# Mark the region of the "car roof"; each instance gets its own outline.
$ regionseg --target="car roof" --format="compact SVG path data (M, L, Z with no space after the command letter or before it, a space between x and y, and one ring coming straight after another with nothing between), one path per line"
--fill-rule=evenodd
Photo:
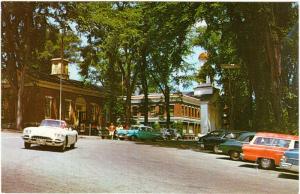
M299 136L291 135L277 133L263 132L258 132L257 131L256 136L263 137L278 138L286 139L295 140L299 140Z

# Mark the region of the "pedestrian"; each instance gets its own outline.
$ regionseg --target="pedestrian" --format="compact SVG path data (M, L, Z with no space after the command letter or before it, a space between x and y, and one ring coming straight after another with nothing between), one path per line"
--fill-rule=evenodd
M114 135L114 131L115 133L116 128L113 124L112 122L111 125L109 127L109 135L111 135L113 141Z

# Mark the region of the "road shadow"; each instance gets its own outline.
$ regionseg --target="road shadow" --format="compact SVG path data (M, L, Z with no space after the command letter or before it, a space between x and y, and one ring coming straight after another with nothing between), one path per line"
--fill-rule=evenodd
M231 160L230 157L219 157L215 159L227 160ZM232 159L232 161L233 161L233 160Z
M299 180L299 174L295 174L285 173L280 173L278 176L278 178L288 179Z
M251 164L243 164L238 167L242 167L247 168L257 169L258 168L258 164L253 164L255 163Z
M290 171L285 169L279 168L278 167L270 170L266 169L267 170L260 168L259 167L257 163L246 163L248 164L243 164L238 167L242 167L255 169L258 169L268 171L273 171L281 173L278 175L283 177L278 177L281 178L287 178L291 177L290 179L294 179L293 177L298 176L300 175L296 172ZM246 162L250 162L248 161L243 161Z
M58 147L48 146L43 146L35 145L33 146L32 146L28 149L23 148L21 149L28 150L43 151L53 152L57 152L64 153L62 152L60 152ZM73 149L71 148L66 148L64 152L68 152L68 151L72 150L77 149L76 145Z
M160 141L162 140L156 141L141 141L141 140L133 142L138 145L150 145L155 147L159 147L172 148L183 150L191 150L197 152L212 153L210 152L209 151L200 149L199 144L198 146L197 142L191 141L176 141L168 140Z

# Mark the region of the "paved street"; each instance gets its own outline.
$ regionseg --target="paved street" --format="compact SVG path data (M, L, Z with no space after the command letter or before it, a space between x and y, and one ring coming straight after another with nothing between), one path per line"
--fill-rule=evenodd
M211 154L188 149L182 149L160 146L150 143L123 141L102 140L95 138L80 138L75 149L68 150L63 153L48 148L34 147L29 150L23 149L23 142L18 133L1 132L2 192L97 192L164 192L189 193L193 192L204 193L298 193L298 175L281 170L269 171L257 169L255 164L250 163L230 161L226 156Z

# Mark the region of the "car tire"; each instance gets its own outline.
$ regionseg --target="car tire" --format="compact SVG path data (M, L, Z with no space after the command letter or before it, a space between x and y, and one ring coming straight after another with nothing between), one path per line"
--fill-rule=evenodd
M75 142L69 146L71 147L69 148L74 149L75 148L75 144L77 141L77 135L75 138Z
M240 160L240 153L237 151L230 151L229 153L230 159L236 161Z
M65 140L66 141L64 141L62 146L59 147L59 151L62 152L64 152L66 149L67 143L67 139L68 141L67 136Z
M30 149L31 145L30 143L26 142L24 142L24 145L25 149Z
M213 151L216 155L217 154L219 149L218 150L218 145L214 145L213 147Z
M76 148L75 147L75 143L73 144L71 144L70 147L72 149Z
M274 161L271 159L265 158L261 158L258 163L259 163L259 167L263 169L267 169L265 170L269 169L273 169L274 167Z

